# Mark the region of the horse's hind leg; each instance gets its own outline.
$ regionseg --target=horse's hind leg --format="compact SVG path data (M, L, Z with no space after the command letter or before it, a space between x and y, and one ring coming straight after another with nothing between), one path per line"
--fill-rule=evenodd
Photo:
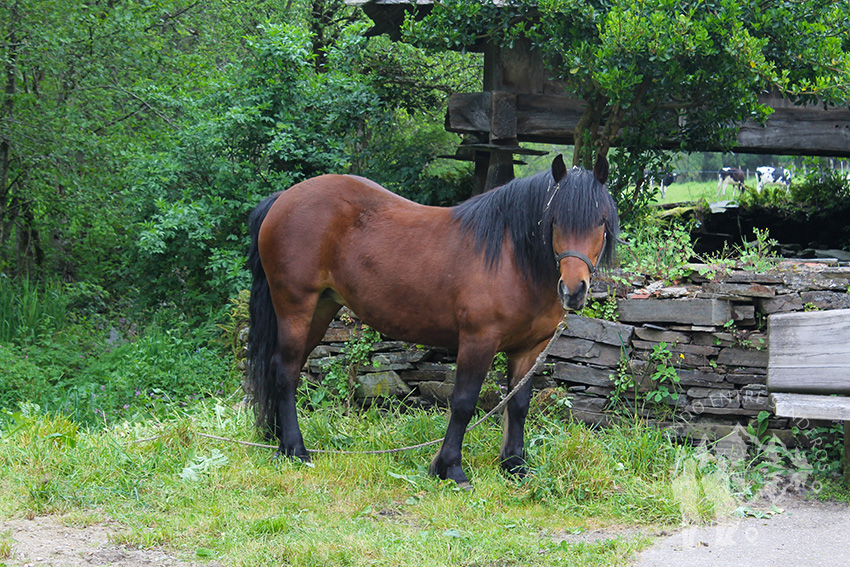
M276 374L275 388L277 395L277 436L279 440L278 454L285 456L297 458L303 461L309 461L309 453L305 447L298 422L296 396L301 370L309 354L322 338L331 321L340 308L338 303L328 300L315 301L311 308L289 309L287 318L278 324L278 349L273 359L273 367Z

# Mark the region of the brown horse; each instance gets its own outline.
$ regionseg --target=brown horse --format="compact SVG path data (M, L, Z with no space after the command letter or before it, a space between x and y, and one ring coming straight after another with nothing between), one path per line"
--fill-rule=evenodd
M461 466L462 441L487 372L497 351L507 353L511 388L530 369L566 311L583 308L595 266L611 259L618 230L617 208L604 185L608 174L607 160L598 160L593 172L574 168L568 171L559 155L548 172L515 180L451 208L423 206L407 200L360 176L325 175L309 179L264 200L249 219L252 242L248 261L254 276L250 306L250 367L258 425L279 440L279 454L309 460L296 415L296 390L303 365L341 306L348 306L364 323L395 339L450 348L457 352L456 382L451 399L451 415L445 438L430 467L430 473L462 483L469 482ZM500 457L503 468L518 475L526 472L523 431L531 394L530 382L508 402Z

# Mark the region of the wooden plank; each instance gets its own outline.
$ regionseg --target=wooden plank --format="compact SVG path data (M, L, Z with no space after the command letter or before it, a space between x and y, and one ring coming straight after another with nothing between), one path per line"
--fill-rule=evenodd
M850 395L850 309L801 313L775 313L768 317L769 352L768 375L768 388L773 392L820 394L836 393Z
M776 416L800 419L845 420L850 420L850 398L843 396L829 396L802 394L772 393L770 397L770 402Z
M490 122L489 116L491 109L491 95L488 91L481 93L454 93L450 95L446 120L446 127L448 131L460 133L489 132Z
M738 144L737 150L744 149L753 153L773 153L778 148L782 148L783 153L811 155L831 155L834 151L846 156L850 147L850 113L841 109L831 109L826 111L821 108L803 107L777 108L769 118L764 127L752 122L745 122L739 130L737 138Z

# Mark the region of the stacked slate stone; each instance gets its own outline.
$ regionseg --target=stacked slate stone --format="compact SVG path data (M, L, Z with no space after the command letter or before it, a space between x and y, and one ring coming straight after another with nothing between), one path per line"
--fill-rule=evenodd
M768 357L767 316L772 313L813 309L850 308L850 268L830 260L784 261L765 274L739 269L726 273L712 272L711 266L691 265L691 275L675 285L642 282L624 289L622 277L602 276L593 284L598 298L617 290L617 322L569 315L567 328L534 381L535 389L559 388L571 398L573 417L590 423L605 424L618 415L613 409L625 407L649 420L694 437L717 437L753 420L762 411L769 411L766 387ZM454 383L454 356L445 350L387 340L374 344L370 363L357 368L355 396L364 403L390 397L421 406L446 405ZM344 345L357 331L357 325L337 320L328 331L323 342L313 353L305 369L307 379L317 380L334 359L342 356ZM668 398L659 404L641 403L641 395L658 387L650 378L655 368L651 360L652 349L667 349L679 380L676 400ZM612 377L633 376L639 392L637 402L633 392L622 392L614 404L615 384ZM786 419L771 419L770 428L781 435L791 427ZM485 388L494 402L498 400L499 388Z

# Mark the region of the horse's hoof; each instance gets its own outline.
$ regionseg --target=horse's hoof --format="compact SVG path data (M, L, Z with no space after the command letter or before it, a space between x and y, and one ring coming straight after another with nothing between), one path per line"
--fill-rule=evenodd
M432 462L429 468L429 474L437 477L443 480L453 480L459 486L466 484L470 484L468 478L463 471L461 465L446 465L440 458L435 458Z
M297 461L302 463L309 464L311 460L309 453L301 455L294 454L294 451L282 451L279 449L273 454L272 459L273 461L277 461L282 458L288 459L292 461Z
M474 488L472 484L468 481L464 481L466 482L461 482L457 483L457 485L458 489L465 492L470 493L470 494L474 492Z
M529 469L527 463L522 457L514 456L502 461L501 466L506 473L519 478L524 478L529 475Z

